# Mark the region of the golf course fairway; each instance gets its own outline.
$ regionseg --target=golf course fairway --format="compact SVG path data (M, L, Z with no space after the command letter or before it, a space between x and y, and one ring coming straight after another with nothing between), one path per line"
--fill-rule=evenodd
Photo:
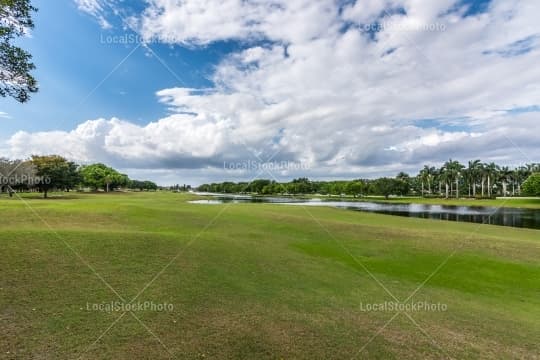
M15 359L464 359L535 359L540 353L540 231L485 225L416 219L335 209L266 204L235 204L205 205L188 203L195 195L164 192L82 194L76 193L53 194L46 201L33 194L0 198L1 229L0 234L0 319L1 323L0 358Z

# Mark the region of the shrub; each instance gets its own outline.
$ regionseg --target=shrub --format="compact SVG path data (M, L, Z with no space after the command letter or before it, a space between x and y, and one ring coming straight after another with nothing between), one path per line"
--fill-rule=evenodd
M540 196L540 173L533 173L523 184L522 186L523 194L529 196Z

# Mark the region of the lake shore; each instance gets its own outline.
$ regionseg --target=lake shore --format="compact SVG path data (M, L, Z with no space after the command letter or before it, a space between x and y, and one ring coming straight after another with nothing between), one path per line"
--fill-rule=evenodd
M479 199L463 197L458 199L452 198L447 199L443 198L402 197L390 197L386 199L382 196L368 196L364 197L342 196L315 194L311 195L307 194L298 195L284 194L265 195L253 194L237 194L215 193L195 193L193 194L204 196L235 196L244 197L248 196L257 197L280 197L302 199L306 200L315 199L341 201L355 201L410 204L443 205L458 206L474 206L493 207L516 208L540 209L540 198L532 197L501 197L493 199Z
M493 207L516 208L540 209L540 198L522 197L511 197L490 199L458 198L460 199L451 198L447 199L443 198L432 198L410 197L390 197L388 200L383 197L362 197L364 198L342 197L350 201L366 201L392 203L439 205L464 206L480 206ZM329 198L325 196L320 199ZM334 197L330 197L330 198L335 199Z

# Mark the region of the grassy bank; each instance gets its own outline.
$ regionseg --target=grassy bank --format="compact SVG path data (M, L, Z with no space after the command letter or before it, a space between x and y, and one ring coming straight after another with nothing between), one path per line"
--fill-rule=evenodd
M2 357L13 359L41 358L126 359L152 358L209 359L286 359L371 358L375 359L462 358L534 358L540 351L538 340L540 329L540 231L386 216L328 208L311 208L266 204L197 205L186 203L190 195L163 193L136 194L75 194L44 200L29 196L23 200L0 198L0 254L0 308ZM134 303L172 304L173 311L137 310L131 313L101 311L95 308L123 298L127 303L144 289ZM409 302L438 304L437 311L413 310L398 314L388 309L369 310L395 299L404 300L429 278Z

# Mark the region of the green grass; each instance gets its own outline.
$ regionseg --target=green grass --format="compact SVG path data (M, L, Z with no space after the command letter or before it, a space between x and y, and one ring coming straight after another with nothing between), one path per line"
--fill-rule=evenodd
M286 359L371 358L375 359L464 358L534 359L540 352L540 231L534 230L396 217L328 208L257 204L200 205L186 203L193 196L168 193L72 194L45 200L26 194L24 200L0 198L0 285L0 358L19 359L81 358L86 359ZM105 282L126 299L131 299L155 278L137 300L173 304L174 311L134 311L144 327L129 312L96 341L122 313L87 310L87 306L119 300ZM445 263L414 296L413 301L445 304L446 311L408 311L416 325L402 313L380 331L396 312L364 311L367 305L392 301L392 295L403 301L443 263Z

